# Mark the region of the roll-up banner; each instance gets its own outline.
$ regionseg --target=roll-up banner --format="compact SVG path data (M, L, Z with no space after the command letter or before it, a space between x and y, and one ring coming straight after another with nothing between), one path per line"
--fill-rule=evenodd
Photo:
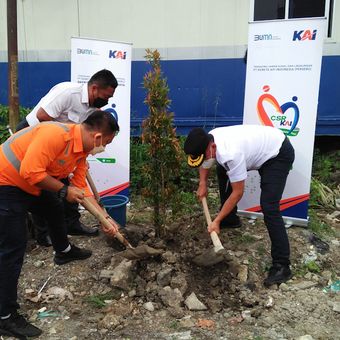
M90 166L90 173L101 196L102 195L113 195L118 193L128 195L129 183L130 133L130 107L131 85L131 57L132 48L131 44L126 43L98 40L87 38L71 38L71 82L86 83L94 73L102 69L108 69L114 74L118 81L118 86L113 97L109 101L108 105L100 109L111 112L118 121L120 131L111 144L107 145L103 153L88 157L88 161Z
M258 124L272 126L283 131L290 140L295 150L295 160L292 171L290 172L280 206L286 225L295 225L306 226L308 221L308 208L316 118L317 111L323 43L325 35L326 18L310 18L294 20L253 22L249 24L247 66L243 124ZM262 215L260 204L260 178L257 172L251 171L248 176L244 195L238 207L241 214L252 216Z

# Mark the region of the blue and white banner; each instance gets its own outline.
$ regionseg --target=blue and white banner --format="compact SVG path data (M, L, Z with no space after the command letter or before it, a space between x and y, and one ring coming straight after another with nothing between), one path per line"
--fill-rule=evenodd
M120 128L120 132L114 139L112 143L107 146L105 152L88 158L90 166L90 173L96 185L98 192L102 195L111 195L119 193L127 194L129 186L130 133L130 107L131 85L131 66L132 48L131 44L83 38L72 38L71 43L71 81L75 82L84 83L88 81L93 74L102 69L108 69L114 74L118 81L118 86L113 97L109 101L108 105L101 109L111 112L118 121Z
M316 118L318 101L323 41L324 41L326 20L322 18L309 18L294 20L255 22L249 24L248 51L246 83L243 124L258 124L272 126L283 131L290 140L295 150L295 160L292 171L290 172L280 206L286 224L307 225L308 208ZM260 179L258 173L251 171L248 177L244 196L238 208L251 215L261 213L261 209L259 201L260 193Z

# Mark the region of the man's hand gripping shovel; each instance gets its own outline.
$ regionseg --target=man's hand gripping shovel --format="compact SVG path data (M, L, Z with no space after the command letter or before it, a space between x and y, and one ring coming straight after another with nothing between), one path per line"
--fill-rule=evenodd
M111 217L108 219L106 216L108 215L103 206L103 210L98 209L90 202L88 198L83 198L82 204L93 216L97 218L102 225L106 234L112 237L116 237L127 249L119 254L121 256L131 260L134 260L152 256L160 255L164 251L155 249L146 245L142 245L137 247L133 247L125 237L121 234L119 230L115 231L112 224L112 221L121 229L120 225ZM90 175L88 171L86 175L89 184L98 203L98 204L102 206L98 192ZM109 219L112 220L110 223Z
M198 256L194 258L193 262L200 266L211 266L223 261L228 261L230 260L226 250L223 246L216 232L214 230L210 235L214 248L209 250ZM204 212L206 219L208 227L212 222L207 203L206 197L203 197L202 202Z

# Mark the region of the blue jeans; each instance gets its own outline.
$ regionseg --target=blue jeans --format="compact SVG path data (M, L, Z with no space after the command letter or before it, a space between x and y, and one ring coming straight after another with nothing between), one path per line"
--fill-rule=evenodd
M43 216L48 220L49 231L55 251L63 251L69 244L67 236L65 223L63 205L62 201L58 199L55 193L45 191L38 197L29 194L13 186L0 186L0 316L5 316L19 308L17 301L17 287L27 243L27 236L26 219L28 211L36 213Z

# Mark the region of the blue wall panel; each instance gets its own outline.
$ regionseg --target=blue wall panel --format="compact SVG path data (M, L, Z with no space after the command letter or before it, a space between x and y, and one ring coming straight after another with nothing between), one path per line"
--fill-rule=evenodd
M340 56L325 56L322 61L321 78L320 83L319 100L317 122L317 135L340 135L340 64Z
M217 126L242 123L242 118L245 82L246 66L242 59L217 59L215 60L194 60L162 61L163 72L167 79L170 90L169 96L172 101L170 110L175 112L175 124L178 128L178 133L187 133L192 126L204 126L208 129ZM20 105L27 107L32 107L57 83L70 80L70 62L26 62L19 64L19 83ZM340 135L340 76L340 56L323 57L322 66L317 128L317 134ZM144 75L148 69L148 65L143 61L133 61L132 68L131 118L132 133L139 134L141 121L147 116L147 108L144 103L145 91L142 84ZM0 104L7 104L7 63L0 63Z
M26 62L24 63L19 63L18 70L19 102L21 106L28 107L34 107L43 96L57 83L70 80L70 69L71 65L70 62ZM0 63L0 104L8 104L7 83L8 72L6 63Z

